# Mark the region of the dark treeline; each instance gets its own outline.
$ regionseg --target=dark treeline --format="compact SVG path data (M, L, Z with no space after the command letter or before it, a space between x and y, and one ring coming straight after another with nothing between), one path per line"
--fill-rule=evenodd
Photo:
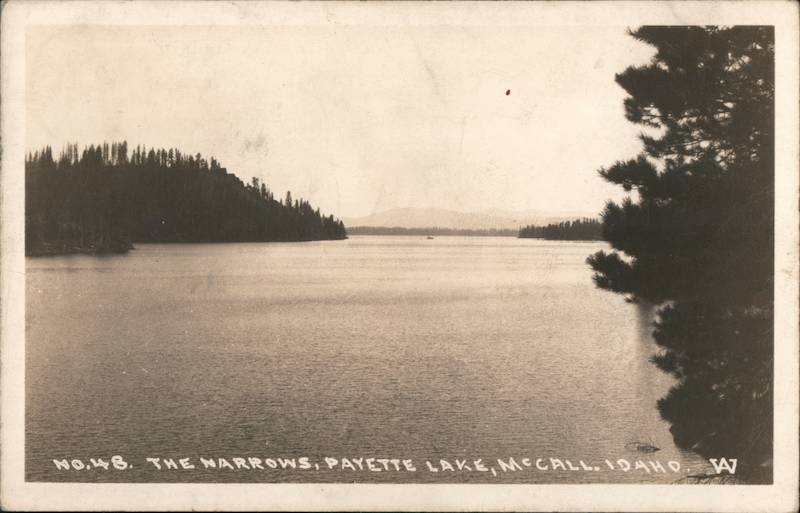
M232 242L325 240L347 238L343 223L332 216L325 216L303 199L292 199L290 191L284 198L275 199L269 188L254 177L248 185L221 166L215 158L184 154L176 149L148 149L138 146L129 153L127 142L90 146L79 151L77 144L67 145L56 158L49 146L26 157L26 253L33 254L68 252L121 252L131 248L131 242Z
M752 483L772 482L773 419L774 164L774 64L774 27L651 27L638 28L630 35L655 48L656 54L648 64L630 67L615 78L627 94L624 111L631 122L656 129L657 135L641 135L645 148L639 155L599 171L605 179L637 194L619 203L609 202L603 214L603 234L616 251L597 253L588 258L599 287L660 306L653 334L660 350L652 361L677 382L658 403L659 412L670 424L676 444L708 458L727 457L739 460L735 478Z
M539 226L531 225L519 229L518 238L539 238L551 240L603 240L602 225L597 219L584 218L577 220L549 224L545 226Z
M352 235L379 235L428 236L486 236L507 237L516 235L518 231L511 229L462 229L440 228L433 227L429 228L380 227L370 227L359 226L348 228L348 233Z

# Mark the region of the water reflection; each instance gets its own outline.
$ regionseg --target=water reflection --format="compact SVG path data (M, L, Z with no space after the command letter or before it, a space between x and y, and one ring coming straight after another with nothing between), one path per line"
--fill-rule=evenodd
M652 439L660 448L658 459L679 461L683 470L703 464L700 459L676 449L654 406L671 382L648 362L654 350L646 305L629 305L595 288L584 260L599 244L545 242L525 239L440 237L432 241L403 237L354 237L347 241L302 244L144 245L124 258L98 260L88 256L29 260L27 355L27 477L32 480L139 481L399 482L673 482L674 475L604 470L604 461L645 457L625 446L636 439ZM495 474L478 472L342 473L338 471L224 472L199 468L189 473L157 473L140 464L124 474L55 472L52 458L86 458L119 453L136 462L150 456L295 458L394 457L437 462L441 459L556 458L595 463L601 471L533 470ZM112 271L92 273L93 265Z

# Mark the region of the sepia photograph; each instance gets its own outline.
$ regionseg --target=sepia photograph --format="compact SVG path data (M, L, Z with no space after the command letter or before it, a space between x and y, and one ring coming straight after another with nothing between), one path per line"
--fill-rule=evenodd
M2 505L4 509L566 510L665 511L790 511L797 507L798 451L798 8L792 2L10 2L2 5Z

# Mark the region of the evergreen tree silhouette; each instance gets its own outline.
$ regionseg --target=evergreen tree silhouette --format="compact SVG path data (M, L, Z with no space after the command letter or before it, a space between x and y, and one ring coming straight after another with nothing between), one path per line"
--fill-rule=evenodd
M49 146L28 155L26 162L26 253L31 254L70 252L122 252L131 248L131 242L206 242L318 240L347 238L342 222L312 209L306 200L299 199L294 209L288 192L286 207L274 200L267 187L255 177L248 186L224 168L212 156L210 172L206 160L199 154L192 156L174 149L148 149L137 146L128 162L126 141L119 143L91 145L79 152L77 144L67 144L55 163Z
M772 475L773 292L774 112L774 33L772 27L645 27L630 32L633 37L656 48L657 54L647 66L630 67L615 79L629 95L623 104L629 121L659 130L657 135L643 134L644 151L638 156L599 171L605 179L637 194L617 204L609 201L602 215L604 236L616 251L596 253L588 259L599 287L626 295L632 301L644 300L661 305L653 334L660 349L653 363L676 378L677 384L657 403L663 419L669 421L676 444L707 457L738 457L737 475L750 482L770 482Z

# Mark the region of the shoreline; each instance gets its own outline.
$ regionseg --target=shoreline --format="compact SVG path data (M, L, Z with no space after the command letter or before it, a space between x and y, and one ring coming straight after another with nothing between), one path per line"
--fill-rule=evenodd
M135 244L224 244L247 243L287 243L346 240L350 237L346 236L341 238L329 239L307 239L263 241L149 241L121 242L107 246L91 246L87 247L64 244L40 243L31 247L25 246L25 257L32 257L36 258L54 256L76 255L80 254L97 256L122 255L137 249Z
M59 256L75 254L102 255L124 254L135 248L133 244L129 242L118 242L113 244L100 246L78 246L66 244L42 243L36 244L29 248L26 244L25 251L25 257L36 257Z

